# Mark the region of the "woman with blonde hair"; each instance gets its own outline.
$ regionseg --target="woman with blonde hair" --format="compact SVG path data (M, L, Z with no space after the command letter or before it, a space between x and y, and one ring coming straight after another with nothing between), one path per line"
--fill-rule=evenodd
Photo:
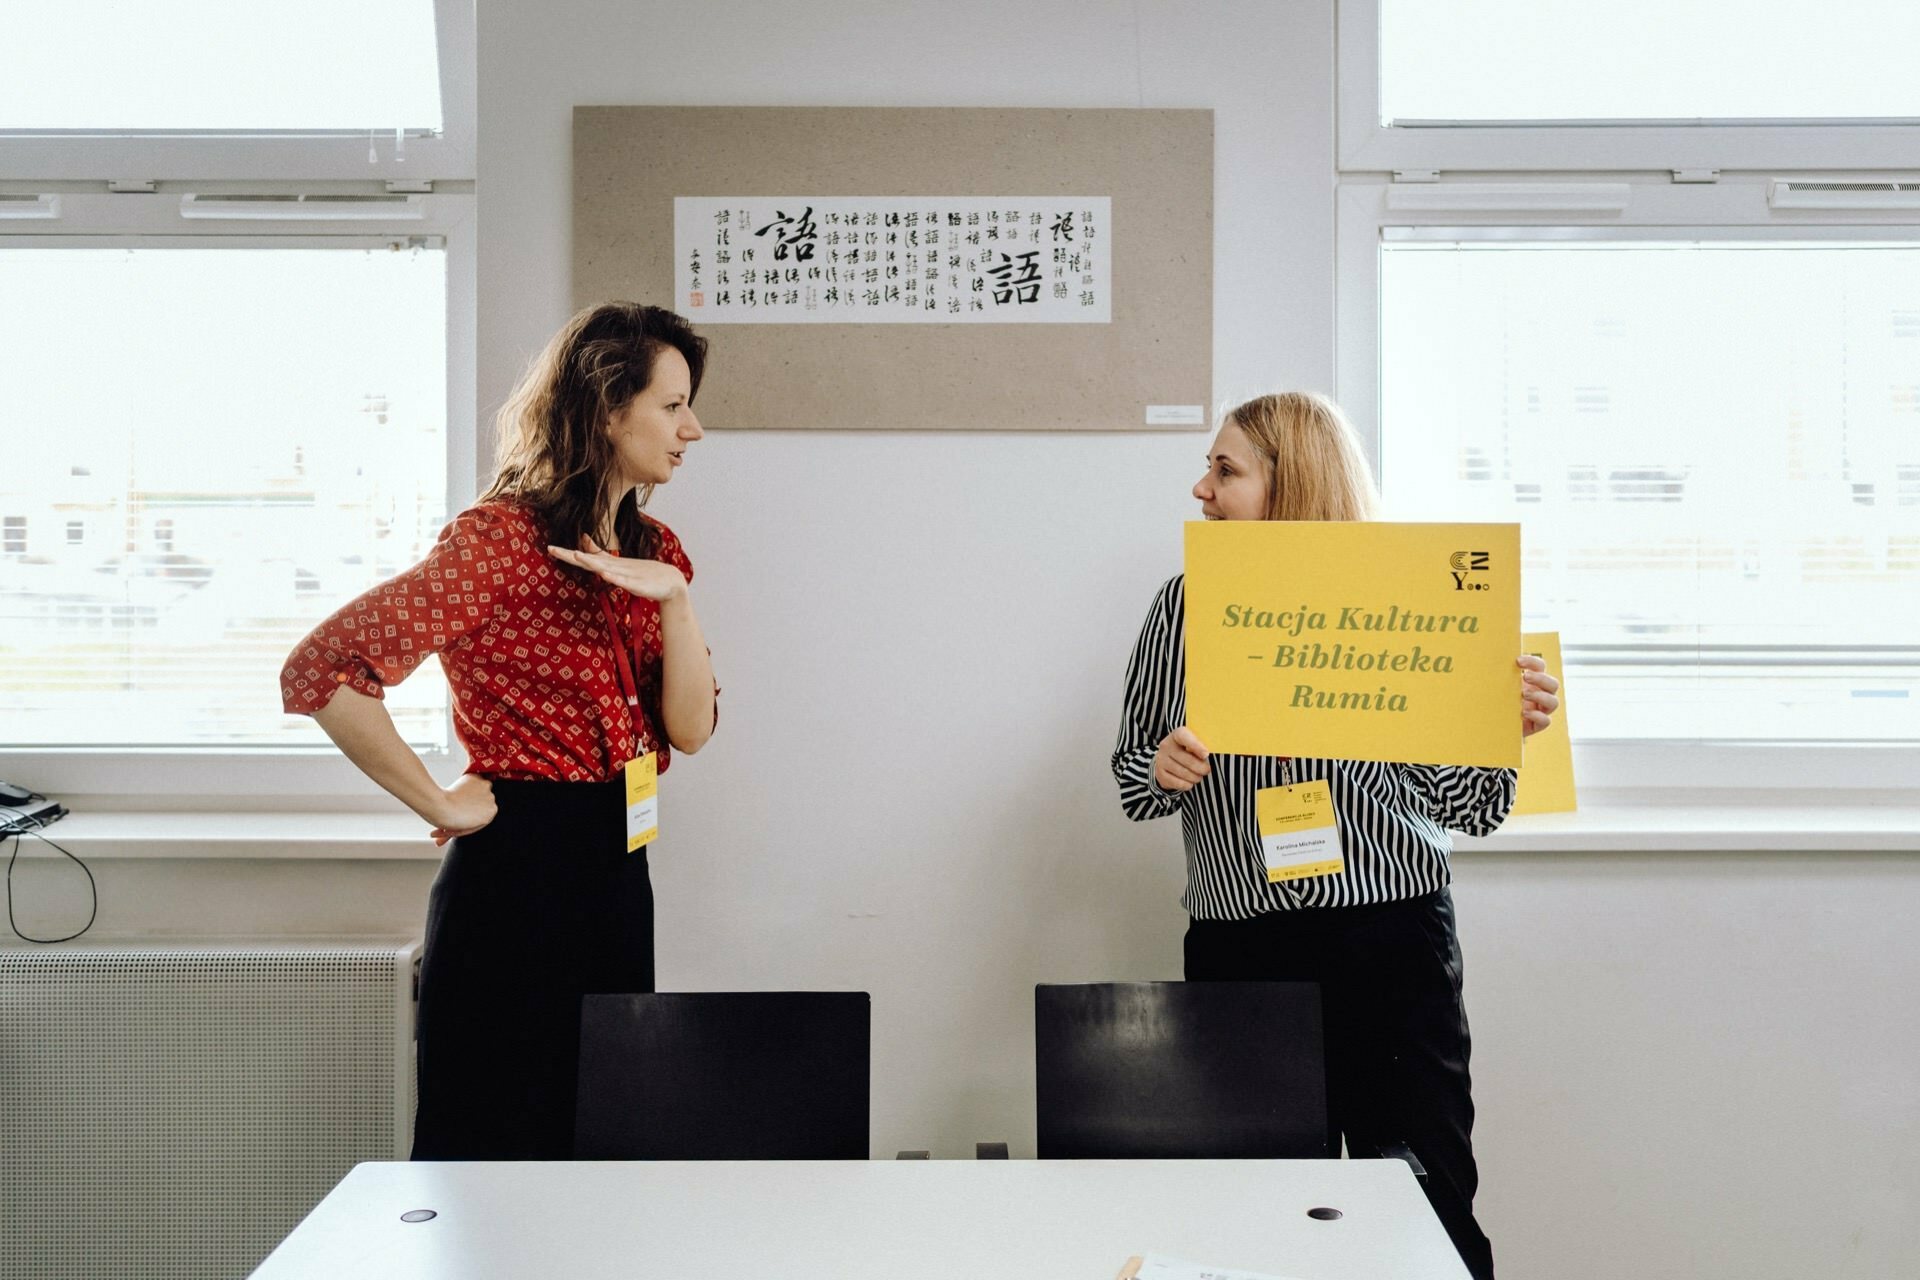
M1137 821L1179 813L1187 859L1185 974L1189 980L1282 980L1320 983L1326 1036L1328 1100L1333 1122L1354 1153L1405 1142L1427 1170L1425 1190L1473 1275L1492 1277L1491 1249L1471 1214L1477 1174L1471 1147L1470 1047L1451 897L1448 828L1480 835L1500 825L1514 799L1513 770L1215 754L1184 723L1183 575L1163 585L1150 610L1127 669L1123 721L1111 763L1127 816ZM1373 478L1351 427L1331 400L1301 392L1249 400L1227 414L1193 494L1207 520L1370 520L1378 507ZM1345 868L1336 874L1269 883L1256 817L1256 792L1308 781L1329 783ZM1520 710L1525 735L1545 727L1557 705L1557 683L1537 658L1521 657Z
M706 343L675 313L633 303L608 303L575 314L533 363L499 415L500 458L495 479L477 504L453 518L421 564L370 590L322 622L288 657L281 683L286 711L311 715L354 764L423 819L448 851L430 894L419 995L416 1159L562 1159L571 1156L580 1001L584 993L653 990L653 900L644 845L630 853L626 774L664 775L674 751L697 752L715 728L718 687L688 589L693 569L676 535L641 510L655 486L669 481L703 431L691 408L705 369ZM383 691L436 654L450 685L455 729L470 758L465 775L443 790L401 738L382 704Z

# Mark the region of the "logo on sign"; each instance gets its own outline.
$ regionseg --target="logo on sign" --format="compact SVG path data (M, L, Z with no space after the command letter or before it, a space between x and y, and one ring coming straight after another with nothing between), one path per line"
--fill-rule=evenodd
M1490 553L1485 551L1453 551L1449 557L1450 573L1457 591L1490 591L1490 583L1470 580L1470 575L1490 571Z

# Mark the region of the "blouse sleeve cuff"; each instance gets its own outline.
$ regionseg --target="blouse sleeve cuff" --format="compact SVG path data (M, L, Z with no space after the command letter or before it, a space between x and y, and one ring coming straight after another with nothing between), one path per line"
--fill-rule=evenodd
M337 690L344 687L378 700L384 700L384 687L363 670L343 669L296 672L291 669L284 673L281 687L283 708L287 714L312 715L330 703Z

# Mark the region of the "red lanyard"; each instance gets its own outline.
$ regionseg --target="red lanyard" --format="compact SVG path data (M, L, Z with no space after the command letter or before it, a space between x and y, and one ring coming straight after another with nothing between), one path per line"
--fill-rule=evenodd
M610 599L617 589L598 592L598 602L609 629L617 674L622 693L629 708L635 736L635 751L644 752L648 738L646 722L641 709L635 672L639 658L637 642L637 628L632 626L632 607L629 601L629 624L635 635L634 649L630 657L627 645L622 642L617 617Z

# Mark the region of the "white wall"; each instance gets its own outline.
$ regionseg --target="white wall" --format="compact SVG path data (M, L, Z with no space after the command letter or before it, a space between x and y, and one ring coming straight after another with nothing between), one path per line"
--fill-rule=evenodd
M1456 860L1456 889L1474 1040L1476 1139L1483 1181L1476 1207L1509 1280L1737 1280L1908 1278L1920 1273L1920 948L1911 926L1920 903L1920 871L1910 854L1677 854L1505 855L1479 851Z
M874 1147L963 1155L981 1138L1032 1148L1030 989L1035 981L1179 976L1179 838L1174 823L1125 823L1107 769L1124 658L1153 589L1178 567L1178 532L1203 447L1200 435L733 433L717 422L655 508L684 535L699 571L694 590L725 690L720 734L667 776L656 865L661 983L668 988L851 987L874 993ZM1906 1275L1920 1248L1915 1075L1920 949L1903 925L1920 905L1920 869L1901 857L1581 857L1463 856L1458 894L1476 1036L1485 1218L1509 1277ZM1211 107L1216 113L1216 394L1225 399L1289 385L1329 389L1333 370L1333 23L1330 3L1003 0L957 5L578 1L483 5L480 20L479 403L489 409L569 309L570 110L574 104L675 104ZM722 330L710 376L728 377Z
M697 569L694 591L724 689L719 735L700 757L677 762L663 785L663 836L655 857L661 982L666 987L847 986L874 992L875 1148L926 1147L954 1155L987 1138L1031 1148L1031 985L1038 980L1179 976L1180 862L1173 823L1140 828L1122 819L1108 768L1125 659L1155 588L1179 568L1180 532L1208 438L1200 433L1120 435L733 432L717 420L655 508L685 539ZM592 103L897 105L1202 106L1216 109L1217 253L1216 355L1216 394L1331 384L1331 13L1323 7L1256 3L1173 7L1106 3L1018 2L941 7L875 3L495 6L481 12L480 404L497 404L528 357L569 313L570 109ZM715 331L709 377L728 377L723 329Z

